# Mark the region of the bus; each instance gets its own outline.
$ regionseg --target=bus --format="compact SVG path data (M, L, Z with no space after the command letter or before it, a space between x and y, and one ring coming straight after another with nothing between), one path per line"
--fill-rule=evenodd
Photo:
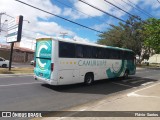
M132 50L121 48L108 46L100 45L93 43L86 43L68 39L60 38L39 38L37 39L36 40L36 45L34 61L34 76L35 80L39 80L49 84L52 85L63 85L79 83L84 83L87 85L91 85L95 80L99 80L112 78L121 77L127 78L129 74L130 75L134 75L136 71L136 65L135 54Z

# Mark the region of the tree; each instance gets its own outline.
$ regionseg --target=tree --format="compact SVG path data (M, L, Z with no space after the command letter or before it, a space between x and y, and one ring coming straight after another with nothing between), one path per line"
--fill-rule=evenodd
M111 28L107 31L104 33L99 35L100 39L98 41L99 44L107 45L112 46L121 47L131 49L138 55L141 56L142 46L142 42L143 44L144 37L141 33L142 29L142 27L144 23L140 21L137 21L134 17L130 17L127 21L127 23L125 24L119 23L119 25L117 26L112 25L112 28Z
M144 44L145 46L150 48L154 50L156 54L157 53L160 53L160 19L151 18L147 20L146 23L148 23L144 25L144 30L141 32L143 33L145 37L144 40Z
M97 43L100 44L111 46L121 47L123 43L121 38L122 34L121 36L122 32L120 31L122 31L120 27L118 26L116 26L112 25L113 28L109 29L108 31L103 34L100 34L99 36L100 38Z

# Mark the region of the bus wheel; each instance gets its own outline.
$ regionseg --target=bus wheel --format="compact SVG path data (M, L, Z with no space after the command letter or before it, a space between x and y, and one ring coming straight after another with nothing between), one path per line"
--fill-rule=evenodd
M123 77L126 79L128 78L129 72L130 71L126 70Z
M93 75L89 73L90 74L86 74L85 76L85 80L84 81L85 85L91 85L93 83L94 79Z

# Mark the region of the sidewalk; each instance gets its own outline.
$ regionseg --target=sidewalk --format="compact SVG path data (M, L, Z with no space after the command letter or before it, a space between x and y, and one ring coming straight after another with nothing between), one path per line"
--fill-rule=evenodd
M73 111L66 115L65 113L61 115L58 115L58 117L51 117L41 119L43 120L54 120L52 119L61 120L73 120L78 119L89 120L94 119L92 120L106 119L119 120L119 119L123 120L133 119L140 120L145 119L150 120L152 117L154 120L158 120L160 116L160 82L159 82L137 89L133 89L128 92L128 91L123 92L125 93L119 94L115 94L111 96L104 98L104 99L92 102L82 105L72 108L66 111ZM152 111L159 111L158 113ZM137 111L142 111L140 112L135 112ZM108 111L109 112L104 112L104 111ZM106 117L106 116L110 116L111 117ZM158 114L158 117L154 117L157 116ZM112 110L113 112L113 113L111 112ZM119 112L114 112L117 111ZM143 112L146 111L148 112ZM145 118L144 116L145 114Z

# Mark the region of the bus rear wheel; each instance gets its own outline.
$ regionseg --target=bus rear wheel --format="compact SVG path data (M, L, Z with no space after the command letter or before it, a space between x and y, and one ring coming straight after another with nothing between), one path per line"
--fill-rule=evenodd
M85 75L85 77L84 81L85 85L91 85L93 83L94 79L93 74L89 73Z

